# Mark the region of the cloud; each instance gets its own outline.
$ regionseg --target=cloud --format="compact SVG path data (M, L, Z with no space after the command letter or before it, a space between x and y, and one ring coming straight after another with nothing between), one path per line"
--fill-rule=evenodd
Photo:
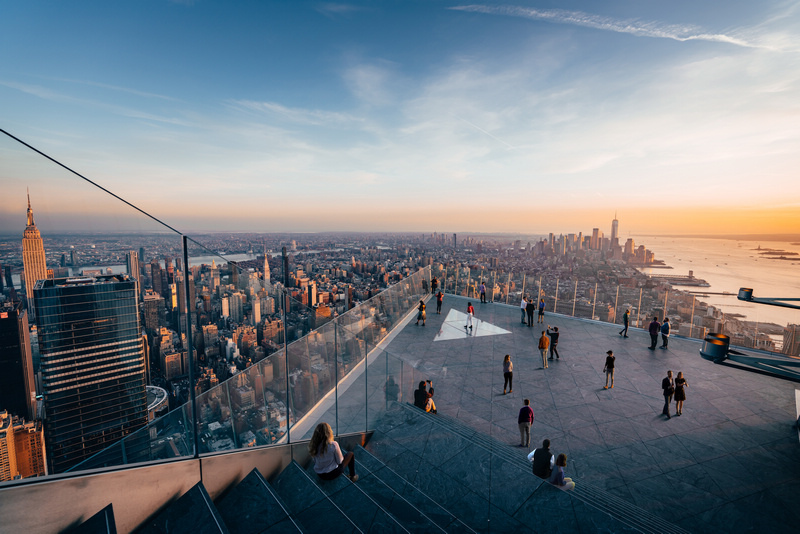
M343 79L353 94L364 103L372 105L386 105L394 102L393 93L390 88L393 84L391 79L392 75L391 71L386 67L377 65L365 64L358 64L346 70L343 75Z
M154 93L147 92L135 89L97 82L85 80L80 80L61 78L55 78L55 80L71 83L79 84L111 90L149 98L161 99L169 101L178 101L178 99L171 97Z
M362 10L361 7L349 4L329 3L323 3L316 6L315 9L320 13L330 18L335 16L348 14Z
M277 103L271 102L263 102L247 100L232 100L228 102L235 107L253 111L278 115L291 122L301 124L312 125L341 124L362 122L362 119L346 113L332 112L314 109L294 108L287 107Z
M655 21L644 21L637 19L619 19L577 11L570 11L558 9L541 9L511 6L464 5L447 8L452 10L519 17L561 24L566 24L644 37L672 39L678 41L687 41L696 40L725 43L748 48L767 48L767 46L750 42L740 38L723 34L708 33L698 26L688 24L682 25L666 24Z

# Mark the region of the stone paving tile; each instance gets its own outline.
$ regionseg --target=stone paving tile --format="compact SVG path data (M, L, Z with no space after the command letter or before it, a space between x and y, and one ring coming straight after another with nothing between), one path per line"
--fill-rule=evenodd
M440 413L449 413L474 430L515 445L517 440L516 417L524 397L530 398L536 415L532 431L532 446L537 446L545 436L553 441L553 450L569 454L567 475L593 485L698 532L743 532L758 508L747 504L747 513L731 513L752 497L766 504L768 495L774 497L767 509L779 517L769 519L779 532L797 512L779 512L800 497L800 449L792 423L794 419L794 385L785 381L707 362L699 357L700 341L672 337L668 351L649 352L647 332L634 328L629 339L618 337L619 326L548 314L545 321L561 330L559 350L563 357L544 371L535 343L544 325L520 326L517 307L497 304L477 306L479 318L509 330L512 334L433 342L439 323L452 306L459 310L466 307L466 299L447 295L442 316L430 316L428 329L405 327L388 347L391 354L416 362L433 379L437 389L436 400ZM690 385L683 415L669 420L660 415L663 405L660 383L667 369L684 372ZM607 349L614 350L618 362L614 390L602 390L604 354ZM504 354L511 354L514 365L514 394L502 396L501 362ZM777 487L753 473L762 470L779 473ZM778 487L788 492L784 500L774 498ZM671 489L660 491L666 479ZM427 356L431 365L423 365Z

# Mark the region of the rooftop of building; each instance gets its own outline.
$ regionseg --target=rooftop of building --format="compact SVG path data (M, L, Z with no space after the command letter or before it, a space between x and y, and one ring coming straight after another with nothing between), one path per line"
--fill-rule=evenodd
M146 388L148 410L152 410L157 407L167 399L167 392L163 388L155 386L148 385Z
M475 326L471 334L463 327L468 299L446 295L441 316L429 305L426 326L415 325L413 318L385 345L388 352L413 364L434 385L437 410L483 434L510 445L519 445L517 415L526 397L535 411L531 448L550 438L552 452L568 454L567 474L581 484L589 484L693 532L741 532L749 529L791 531L800 519L797 499L800 495L800 447L796 428L795 383L707 361L698 355L703 342L671 335L668 350L648 350L649 336L645 330L631 328L628 339L619 335L620 326L547 313L542 324L522 325L518 307L469 300L475 308ZM682 416L676 417L674 401L671 406L672 419L661 416L664 400L660 384L667 371L682 372L688 383ZM560 328L559 357L544 370L536 341L548 324ZM604 389L606 350L613 350L616 360L614 389ZM513 393L503 394L503 357L510 353L513 364ZM467 471L462 490L467 493L474 486ZM520 457L529 451L519 448Z
M132 281L127 275L121 274L112 274L108 275L84 276L55 278L38 280L34 289L77 287L90 285L94 286L102 284L109 284Z

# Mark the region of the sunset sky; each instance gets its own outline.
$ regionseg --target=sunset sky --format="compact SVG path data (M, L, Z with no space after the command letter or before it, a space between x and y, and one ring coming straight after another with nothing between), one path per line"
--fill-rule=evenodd
M3 2L0 13L0 127L183 231L257 231L584 232L599 225L607 234L616 211L622 233L800 233L800 3L793 1L547 1L469 4L449 1L355 2L152 1ZM134 213L7 137L0 134L0 234L23 232L26 190L29 186L39 227L64 230L153 228Z

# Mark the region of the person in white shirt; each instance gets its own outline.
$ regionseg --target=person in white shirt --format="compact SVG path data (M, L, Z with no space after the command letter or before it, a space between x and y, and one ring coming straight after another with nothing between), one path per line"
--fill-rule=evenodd
M318 424L308 445L308 451L315 461L314 470L322 480L333 480L342 474L345 466L349 469L349 479L353 482L357 481L359 476L355 474L355 467L354 456L352 452L343 455L339 445L334 439L332 429L329 424L324 422Z

